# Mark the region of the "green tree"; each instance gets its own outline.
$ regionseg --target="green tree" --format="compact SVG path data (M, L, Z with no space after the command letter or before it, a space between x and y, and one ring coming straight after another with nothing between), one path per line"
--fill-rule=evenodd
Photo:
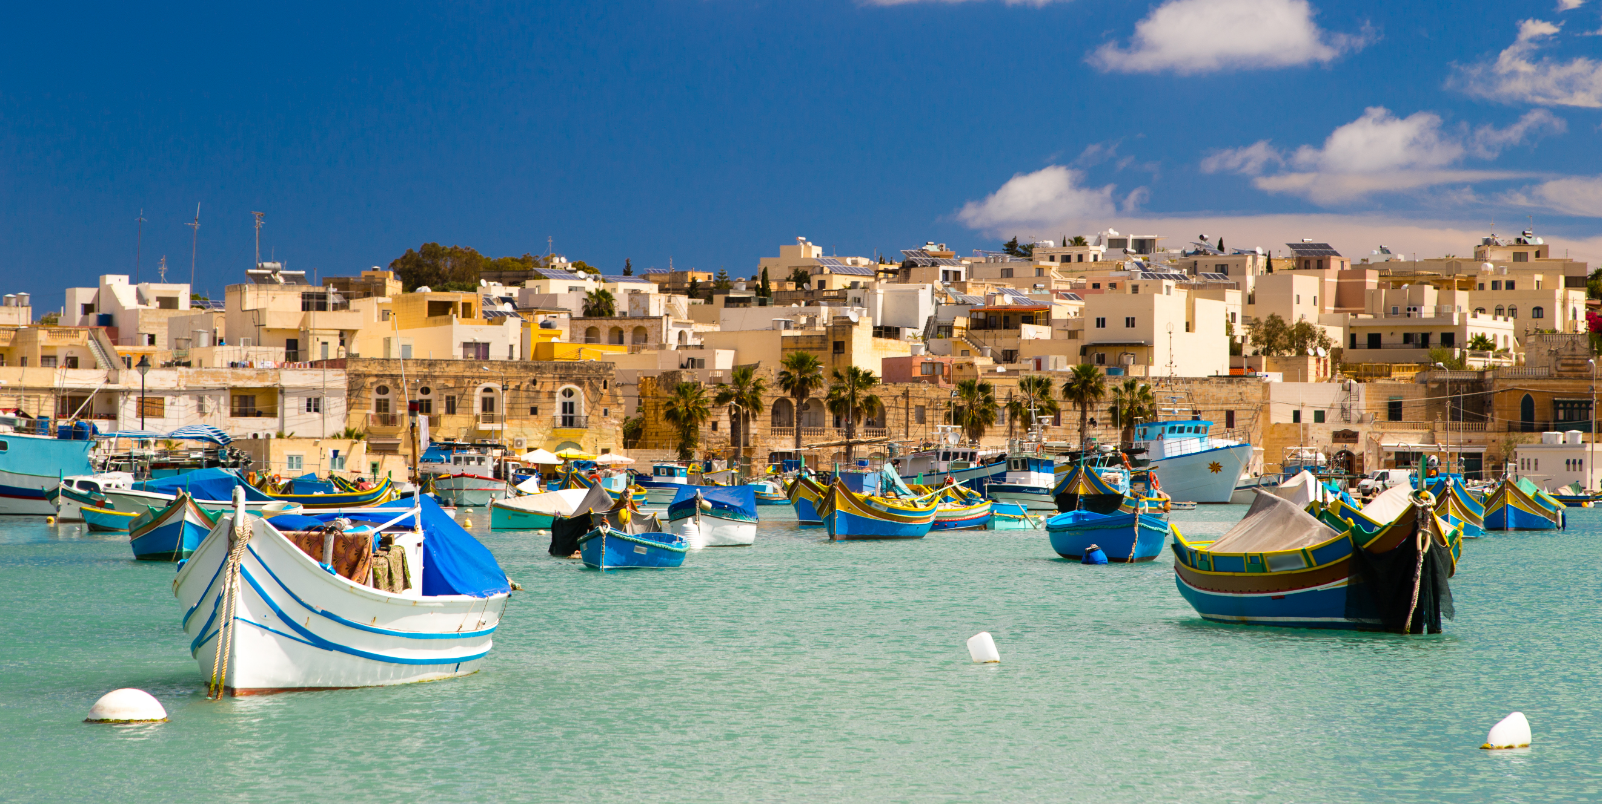
M802 446L801 419L803 405L814 392L824 387L826 383L820 361L811 353L796 351L785 355L781 362L782 368L777 377L778 385L793 401L793 425L796 451L800 452Z
M1428 361L1431 367L1435 367L1440 362L1447 370L1468 370L1469 366L1466 357L1450 347L1430 347Z
M633 449L637 447L644 432L644 417L638 416L624 419L621 430L624 448Z
M623 271L623 276L633 276L632 264L630 259L626 257L626 261Z
M1149 385L1134 378L1128 378L1113 389L1111 412L1116 426L1120 428L1121 440L1127 442L1132 440L1136 423L1140 420L1151 421L1156 418L1157 408L1156 400Z
M686 288L686 293L689 299L699 299L702 289L699 279L692 277Z
M811 278L806 268L797 267L793 269L791 274L786 281L792 284L795 290L805 290L809 288L811 284Z
M769 279L768 268L764 267L761 273L761 277L758 288L758 296L772 299L773 294Z
M732 288L733 284L729 276L723 268L719 269L714 278L713 287L715 293L723 293L727 294Z
M402 281L404 290L411 291L421 286L438 289L448 283L472 283L476 288L479 275L486 262L485 258L472 248L457 246L444 246L433 242L424 244L416 250L410 249L389 264L389 269Z
M849 462L853 460L857 422L861 419L869 420L884 411L880 397L870 392L880 381L871 371L854 366L848 366L845 371L835 369L832 373L832 383L826 396L826 407L833 415L842 419L846 426L846 457Z
M1256 318L1247 322L1248 342L1255 349L1257 354L1269 356L1282 356L1287 348L1289 329L1285 321L1277 314L1272 313L1262 319Z
M1305 320L1301 320L1287 330L1282 350L1282 354L1291 356L1306 355L1311 350L1323 348L1329 351L1337 345L1335 341L1329 337L1324 328Z
M1080 448L1085 450L1088 440L1088 417L1091 407L1104 399L1107 393L1106 377L1096 366L1089 364L1077 364L1061 388L1060 393L1065 400L1079 409L1080 415Z
M715 405L728 406L732 431L739 434L740 454L745 454L750 445L750 421L763 411L763 396L766 390L766 381L755 375L755 366L739 366L732 371L730 384L720 383L713 399Z
M1078 235L1071 238L1068 245L1073 246L1088 246L1088 241L1082 236Z
M1587 296L1588 299L1597 300L1601 299L1601 285L1604 285L1604 268L1594 270L1589 274L1586 282Z
M366 432L349 427L348 426L334 436L337 439L358 441L366 439Z
M575 261L570 264L571 269L578 272L588 274L599 275L601 270L589 265L583 261Z
M1218 250L1223 253L1225 252L1225 248L1222 235L1218 242L1217 249Z
M1017 385L1020 392L1006 403L1006 410L1008 421L1008 438L1013 439L1014 423L1023 421L1027 433L1034 424L1031 416L1050 416L1058 412L1059 406L1054 397L1051 378L1044 375L1032 375L1019 378Z
M1478 333L1470 338L1467 344L1467 348L1474 351L1479 351L1492 352L1497 351L1498 348L1494 340L1484 333Z
M978 442L989 427L995 424L999 411L999 405L991 383L973 379L964 379L956 385L954 398L951 404L952 421L971 442Z
M598 288L587 293L583 303L583 316L588 317L611 317L616 315L615 300L610 291Z
M664 420L678 430L678 457L682 460L692 460L699 438L700 429L711 417L711 408L704 389L699 382L680 382L674 388L664 405L663 414Z

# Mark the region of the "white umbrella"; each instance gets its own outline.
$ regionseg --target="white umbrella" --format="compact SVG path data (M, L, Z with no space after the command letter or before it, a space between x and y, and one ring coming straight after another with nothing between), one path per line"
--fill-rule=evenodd
M561 465L563 460L547 450L541 449L536 449L518 458L521 462L529 464Z
M636 463L634 459L624 456L611 453L601 455L597 458L596 463L604 465L612 465L631 464Z

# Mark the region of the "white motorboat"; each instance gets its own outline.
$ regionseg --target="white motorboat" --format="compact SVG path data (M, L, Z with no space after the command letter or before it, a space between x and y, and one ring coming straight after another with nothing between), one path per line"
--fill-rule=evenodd
M1145 449L1149 470L1159 479L1163 490L1175 501L1210 503L1230 503L1244 469L1253 456L1252 444L1209 436L1211 422L1204 420L1174 420L1140 424L1135 429L1134 448Z
M105 493L111 489L131 489L134 482L134 476L127 472L107 472L98 474L64 477L52 492L47 493L47 497L56 507L58 521L83 521L81 506L107 507L109 500Z
M489 651L512 587L487 549L455 524L433 501L422 496L371 508L317 511L315 516L275 516L271 521L248 512L241 495L179 570L172 587L184 612L181 624L191 639L190 651L214 695L249 695L283 691L378 686L439 679L474 673ZM373 549L376 536L384 549Z

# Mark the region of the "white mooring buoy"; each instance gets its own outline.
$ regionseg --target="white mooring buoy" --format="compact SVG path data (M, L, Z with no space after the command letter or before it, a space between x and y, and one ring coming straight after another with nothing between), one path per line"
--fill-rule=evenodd
M973 663L1000 663L1000 656L992 636L989 632L980 632L966 641Z
M123 723L162 722L168 719L165 709L156 698L141 690L129 688L125 688L112 691L103 696L93 704L86 721L92 723Z
M1529 747L1531 742L1531 726L1522 712L1514 712L1493 726L1488 735L1487 740L1480 748L1485 749L1508 749Z

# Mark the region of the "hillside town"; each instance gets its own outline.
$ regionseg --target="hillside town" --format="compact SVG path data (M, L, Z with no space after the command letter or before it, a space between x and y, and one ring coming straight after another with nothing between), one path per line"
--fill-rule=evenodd
M227 432L257 471L286 477L311 473L354 479L404 478L418 459L417 431L514 455L536 449L626 454L638 460L713 459L759 475L764 466L789 459L820 467L864 458L876 464L946 440L997 453L1026 435L1048 444L1127 443L1143 421L1198 420L1209 435L1255 445L1245 479L1304 464L1351 475L1413 466L1426 454L1443 454L1468 480L1499 476L1510 463L1549 486L1598 487L1599 271L1558 254L1531 230L1465 244L1466 255L1409 260L1382 248L1356 259L1314 239L1240 247L1224 238L1131 234L1110 230L962 254L942 243L911 244L898 255L838 256L800 236L737 276L687 267L605 272L559 255L485 262L475 278L443 271L429 249L355 275L315 277L266 261L231 277L221 299L204 298L188 284L139 282L108 273L93 287L66 288L60 305L14 293L0 307L0 404L20 417L92 423L99 431L151 433L146 449L184 449L155 435L206 424ZM1544 443L1543 432L1581 431L1582 444Z

